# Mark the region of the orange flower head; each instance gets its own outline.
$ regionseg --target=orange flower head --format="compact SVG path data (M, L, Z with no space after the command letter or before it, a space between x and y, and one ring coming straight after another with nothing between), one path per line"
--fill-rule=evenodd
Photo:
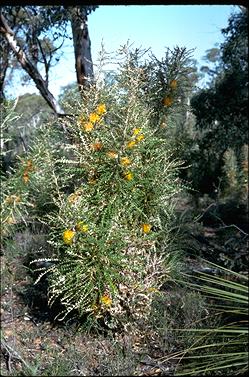
M26 169L28 171L32 171L33 169L33 165L32 160L29 159L27 162Z
M23 180L26 185L29 180L29 175L27 171L25 171L23 175Z
M106 108L105 104L99 104L97 108L97 113L98 115L102 115L106 113Z
M151 225L147 223L143 223L142 225L142 229L144 233L148 234L151 230Z
M5 202L9 204L10 203L19 203L21 201L21 197L16 195L9 195L11 196L7 196L5 199Z
M133 173L129 171L124 173L124 178L129 181L131 181L133 178Z
M170 89L171 87L174 91L176 89L177 85L177 79L176 81L175 79L171 81L170 84Z
M107 295L103 295L101 298L101 302L106 306L110 306L112 303L112 302L111 298Z
M100 151L102 149L103 145L101 142L97 142L93 144L92 143L91 148L95 151Z
M75 236L75 231L74 231L70 229L66 230L63 233L63 240L65 244L70 245L71 245Z
M94 127L92 123L91 122L87 122L83 124L85 125L83 126L85 131L87 132L91 132L92 131Z
M140 133L141 132L141 128L135 128L133 131L133 135L136 135Z
M95 123L99 121L100 120L100 116L99 115L95 113L91 113L89 116L89 120L91 123Z
M168 96L164 98L163 101L163 105L167 107L170 107L173 103L173 99L169 96Z
M129 166L131 164L131 160L127 157L122 157L120 161L121 165L124 166Z
M73 193L69 195L67 201L68 199L68 202L72 204L76 202L79 197L80 196L76 193Z
M132 140L127 143L127 148L130 149L134 148L136 145L136 141Z
M144 140L144 136L145 135L141 134L136 137L136 141L139 142L143 140Z
M81 221L77 223L75 229L78 231L85 233L87 232L89 228L87 224L86 224L82 221Z
M118 157L118 153L115 151L109 151L105 154L110 158L115 159Z

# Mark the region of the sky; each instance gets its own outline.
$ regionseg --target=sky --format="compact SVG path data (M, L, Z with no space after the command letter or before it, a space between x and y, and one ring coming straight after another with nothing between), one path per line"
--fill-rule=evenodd
M98 54L101 49L102 42L107 52L114 52L122 45L126 44L128 40L133 43L133 47L141 47L145 49L151 48L154 55L159 59L163 57L167 47L171 49L177 46L189 49L194 49L192 56L201 65L205 64L203 58L206 50L215 47L216 43L220 44L224 41L224 37L221 32L221 29L227 27L229 17L233 12L237 12L237 7L229 5L124 5L103 5L98 8L88 16L88 25L91 42L91 46L93 63L97 62ZM52 71L50 75L49 89L56 98L58 96L62 87L75 81L76 77L74 63L74 56L72 42L68 41L65 47L65 51L58 65ZM16 85L14 95L21 95L27 92L33 93L37 93L34 83L30 85Z

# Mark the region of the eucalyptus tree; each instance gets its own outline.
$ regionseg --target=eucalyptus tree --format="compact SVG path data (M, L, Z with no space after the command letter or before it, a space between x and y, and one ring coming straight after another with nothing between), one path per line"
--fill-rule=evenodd
M0 8L0 24L1 44L5 46L3 55L0 62L2 70L0 83L1 97L3 97L4 81L6 78L6 72L11 58L14 58L33 81L43 97L56 114L63 115L63 111L55 98L49 89L49 76L50 68L59 61L59 57L58 53L62 51L65 39L73 39L74 50L75 54L75 64L77 80L80 91L87 87L93 78L93 72L91 52L91 45L87 22L88 15L98 7L96 6L32 6L6 6ZM68 33L68 25L71 25L73 38Z
M232 14L228 21L228 26L221 30L226 39L220 47L219 58L216 72L212 73L212 78L210 82L209 87L201 90L192 98L191 103L193 112L196 118L196 124L201 136L199 142L200 153L199 154L201 160L205 154L207 158L203 162L203 170L199 165L198 169L204 173L212 160L214 164L218 169L212 170L212 176L216 177L222 172L223 157L228 148L234 150L239 165L243 164L241 152L244 145L248 143L248 34L248 10L245 8L241 8L240 12ZM204 174L203 181L207 180Z

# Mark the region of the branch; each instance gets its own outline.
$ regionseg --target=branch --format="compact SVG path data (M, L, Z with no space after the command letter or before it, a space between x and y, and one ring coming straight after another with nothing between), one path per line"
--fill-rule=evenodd
M231 227L235 228L246 236L249 236L249 234L245 232L236 225L235 224L231 224L229 225L225 225L221 227L220 227L215 230L216 232L222 230L222 229L231 228Z
M45 77L46 75L45 81L47 87L48 85L48 75L50 64L47 60L46 55L43 49L40 41L39 38L36 38L38 46L39 46L43 59L43 62L45 66Z
M10 363L11 359L13 358L19 361L30 371L31 371L31 367L11 346L9 346L4 338L2 338L1 341L1 351L6 360L6 361L8 372L11 372L11 368Z
M48 104L53 110L57 115L63 115L64 113L60 106L50 91L49 91L47 86L41 75L37 69L34 65L28 58L23 50L18 44L13 32L9 26L5 18L1 12L0 15L0 31L4 36L6 40L22 67L28 74L32 78L41 94Z

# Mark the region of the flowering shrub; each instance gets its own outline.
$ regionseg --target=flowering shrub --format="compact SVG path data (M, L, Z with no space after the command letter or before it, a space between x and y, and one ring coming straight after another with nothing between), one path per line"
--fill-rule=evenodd
M133 65L131 53L125 50L125 58L112 84L98 82L85 92L83 101L70 110L75 116L58 120L57 128L64 131L63 138L50 140L53 149L41 147L47 143L37 143L31 151L21 173L23 184L34 204L33 215L39 209L39 220L48 225L50 230L49 241L53 254L49 260L53 263L48 267L40 267L37 282L46 274L48 279L48 299L50 305L59 300L65 309L57 316L60 321L72 312L94 320L101 318L108 326L112 327L124 322L128 315L132 318L145 318L149 312L151 301L170 272L171 265L167 262L170 251L170 227L174 212L172 198L183 189L177 176L180 163L172 159L168 141L161 134L159 124L152 123L152 110L142 94L143 82L141 78L141 69ZM48 210L41 206L41 199L51 204ZM174 90L177 84L172 81L171 86ZM51 125L46 132L50 133Z

